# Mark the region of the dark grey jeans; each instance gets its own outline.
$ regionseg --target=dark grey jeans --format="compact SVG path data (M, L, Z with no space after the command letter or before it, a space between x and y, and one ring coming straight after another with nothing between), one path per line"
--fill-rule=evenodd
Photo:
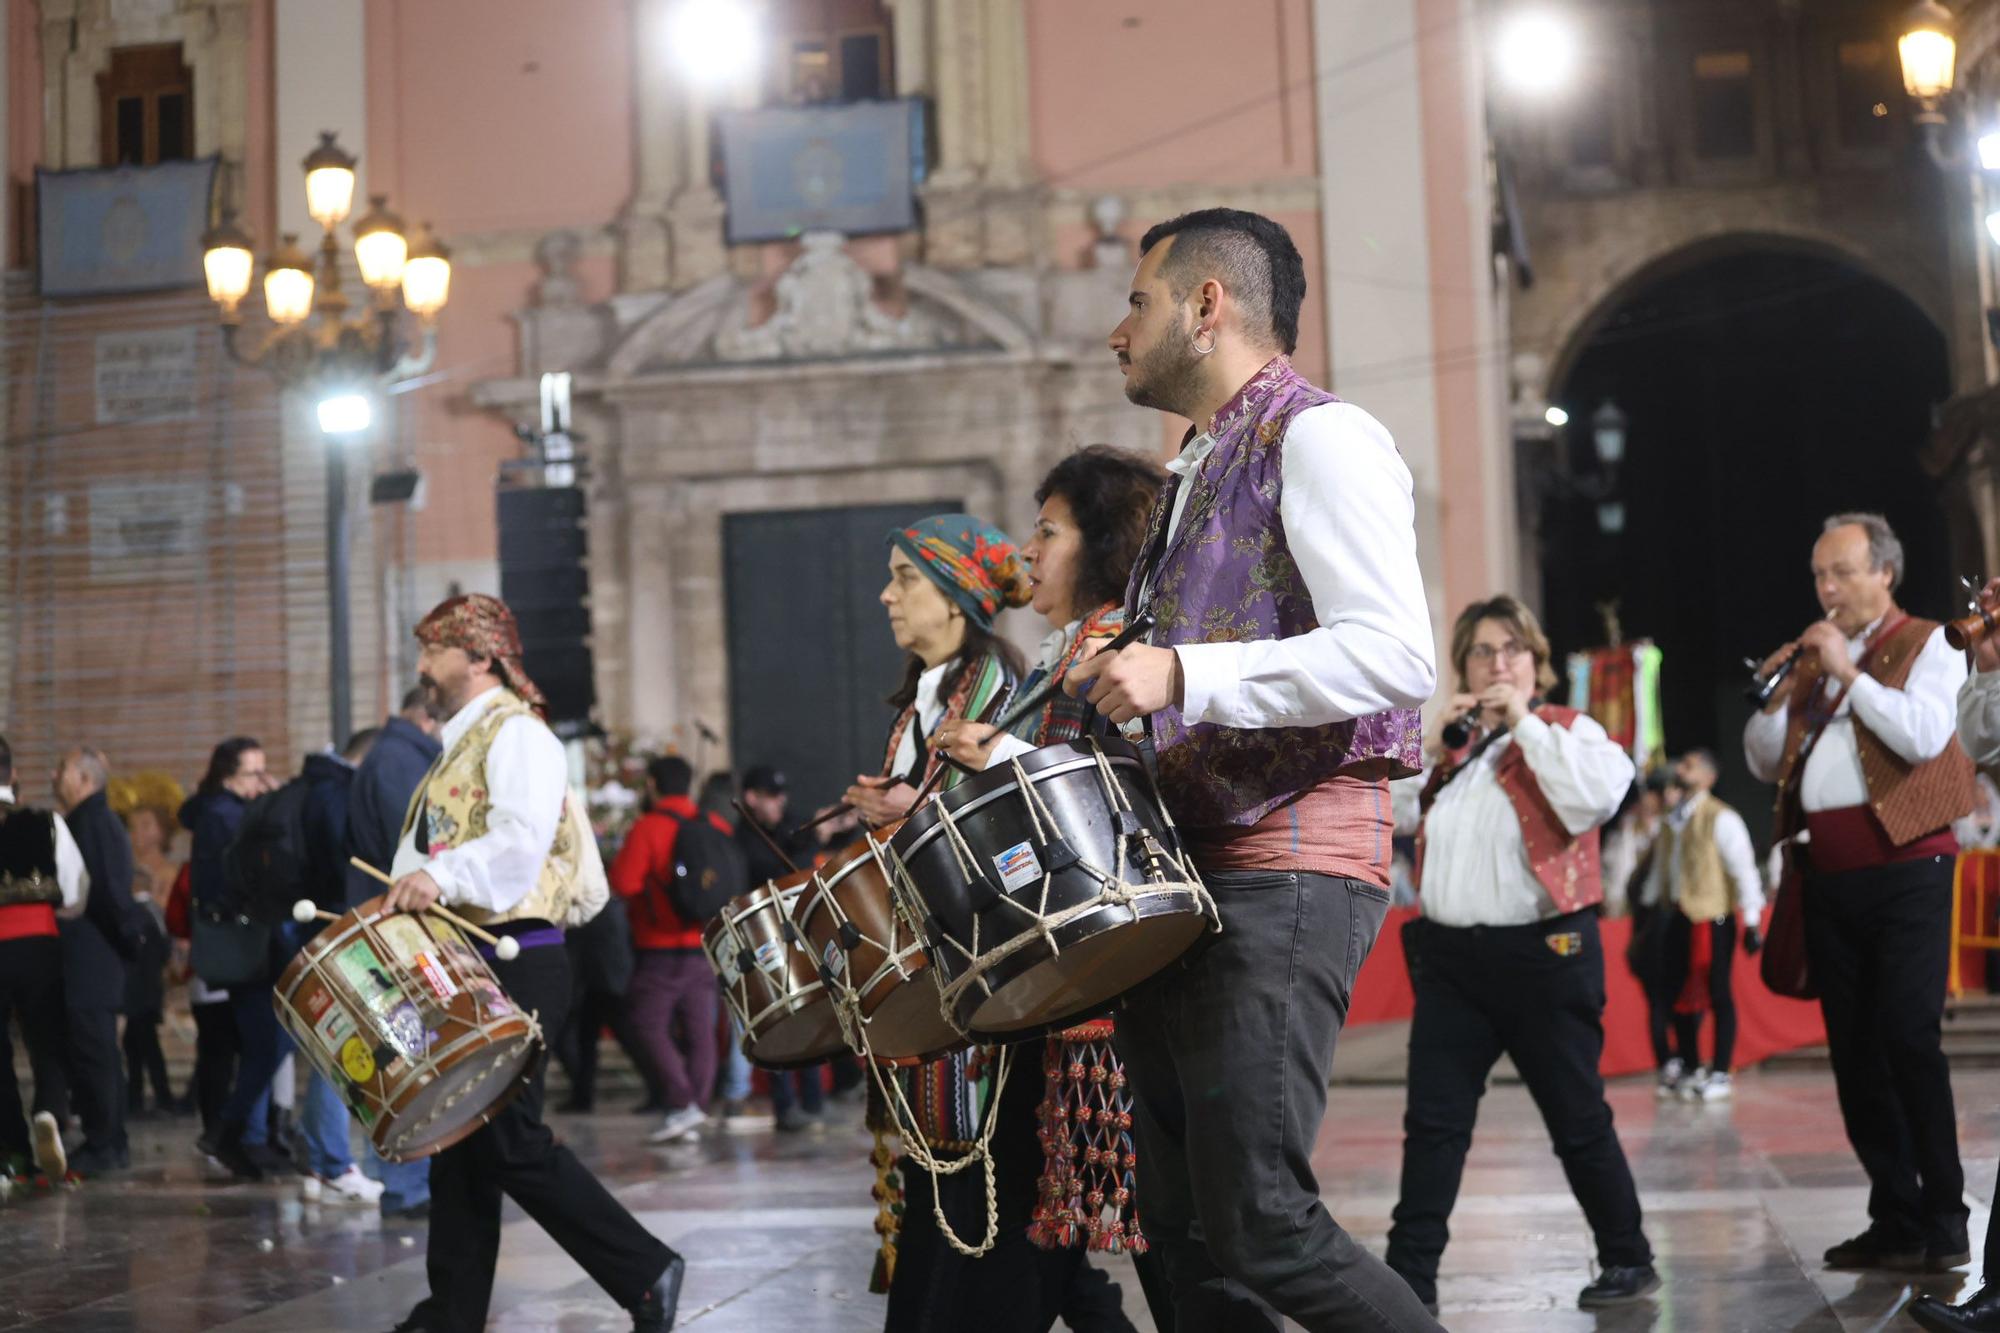
M1347 1014L1353 981L1385 918L1387 892L1354 881L1307 873L1211 872L1205 876L1225 929L1129 997L1117 1015L1117 1043L1134 1094L1139 1145L1138 1218L1170 1275L1179 1333L1276 1333L1281 1312L1311 1333L1339 1330L1440 1330L1407 1285L1338 1226L1322 1202L1310 1159L1324 1111L1336 1040Z

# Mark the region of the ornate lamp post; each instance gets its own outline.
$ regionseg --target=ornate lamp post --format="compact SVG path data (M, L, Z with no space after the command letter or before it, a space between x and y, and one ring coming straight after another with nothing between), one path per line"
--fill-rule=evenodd
M353 227L355 266L372 299L354 315L342 286L342 252L335 233L353 209L356 159L339 147L334 132L322 132L320 144L303 160L308 213L324 230L317 255L311 259L299 249L296 234L285 234L264 261L263 296L271 329L251 347L242 345L242 305L253 283L253 239L227 214L204 238L204 267L209 293L218 308L225 346L235 361L270 371L284 390L309 390L317 396L318 419L327 443L327 576L329 601L330 717L334 744L343 744L352 729L346 462L347 445L372 422L372 391L430 370L436 355L435 320L450 295L449 253L425 228L414 240L380 195Z

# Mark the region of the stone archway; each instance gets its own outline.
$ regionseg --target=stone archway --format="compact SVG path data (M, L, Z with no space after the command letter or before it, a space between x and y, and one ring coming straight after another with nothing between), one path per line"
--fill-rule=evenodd
M1725 789L1750 808L1764 799L1743 775L1738 735L1744 718L1742 657L1782 644L1819 615L1807 571L1810 547L1826 515L1855 510L1884 512L1903 537L1907 557L1903 601L1915 613L1937 615L1948 608L1952 561L1939 487L1924 466L1933 410L1950 392L1948 344L1940 324L1901 288L1845 254L1790 238L1733 238L1666 256L1618 287L1603 307L1580 314L1577 334L1554 370L1552 400L1566 406L1576 424L1561 434L1542 480L1542 602L1552 639L1565 651L1601 641L1596 604L1617 597L1626 633L1655 639L1666 652L1663 692L1670 750L1713 745L1724 762ZM1622 505L1622 529L1608 528L1597 511L1607 477L1594 456L1589 418L1607 401L1627 417L1626 450L1610 497Z

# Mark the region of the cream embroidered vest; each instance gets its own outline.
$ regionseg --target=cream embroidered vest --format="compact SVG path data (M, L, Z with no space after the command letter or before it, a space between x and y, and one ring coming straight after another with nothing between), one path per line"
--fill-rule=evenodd
M1669 823L1662 828L1659 854L1672 877L1678 893L1678 907L1692 922L1714 921L1731 914L1736 905L1734 887L1714 838L1714 827L1724 805L1712 796L1704 793L1684 828L1677 831Z
M486 761L493 742L505 722L534 713L513 691L503 690L500 697L432 767L408 806L401 837L407 840L426 805L429 856L484 837L491 806L485 783ZM590 921L609 900L608 884L594 837L577 797L566 788L554 841L533 890L506 913L471 907L454 908L470 922L486 924L538 918L572 928Z

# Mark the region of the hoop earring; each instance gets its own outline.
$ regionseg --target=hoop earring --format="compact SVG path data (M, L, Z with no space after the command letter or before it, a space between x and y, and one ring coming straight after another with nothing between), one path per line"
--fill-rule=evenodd
M1216 347L1215 336L1212 330L1207 330L1210 340L1209 345L1205 348L1200 345L1198 340L1203 330L1198 330L1191 342L1193 349L1198 356L1206 356L1212 354Z

